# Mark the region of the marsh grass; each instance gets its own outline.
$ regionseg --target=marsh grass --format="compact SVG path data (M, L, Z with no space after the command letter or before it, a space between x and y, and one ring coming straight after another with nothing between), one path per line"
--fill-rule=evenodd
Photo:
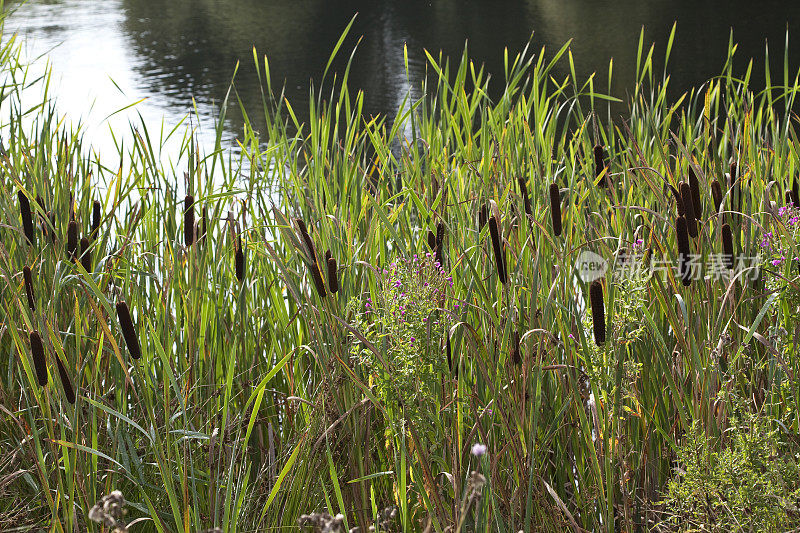
M789 263L762 273L767 285L755 285L747 274L687 282L674 268L621 283L611 270L588 288L575 274L574 261L586 249L610 260L644 242L651 263L680 264L692 248L706 265L721 239L726 254L755 255L763 231L784 231L763 202L781 193L772 183L796 177L800 168L795 101L799 85L786 56L780 81L765 73L766 89L753 88L753 66L734 72L732 39L719 76L669 102L668 77L653 70L656 47L645 48L642 33L638 44L636 85L625 88L627 112L618 121L603 120L614 100L589 80L576 79L569 43L554 53L506 53L504 72L492 73L503 94L491 101L488 73L468 58L427 57L429 75L417 101L408 96L397 117L363 117L364 94L348 86L347 72L327 72L312 94L305 124L270 76L268 59L253 53L263 90L261 110L243 108L233 88L221 106L215 146L202 153L182 127L167 131L136 123L116 154L95 155L53 110L45 79L31 79L11 35L0 48L2 137L0 209L2 213L0 375L0 474L0 526L67 531L102 531L90 518L110 497L126 503L124 521L135 531L267 531L294 528L302 515L341 517L343 526L418 531L645 530L656 526L677 528L687 495L708 469L681 472L687 443L698 442L720 454L739 453L737 421L756 416L791 468L800 421L797 274ZM388 318L377 324L363 309L387 293L383 272L391 263L444 250L443 294L433 298L418 284L413 343L398 340L407 330ZM675 208L693 205L696 194L677 194L689 166L696 175L701 202L711 197L718 210L700 222L695 242L674 228ZM93 271L63 257L78 245L76 226L90 220ZM788 495L775 492L769 518L776 529L798 527ZM236 151L221 146L224 116L235 105L245 120ZM547 229L554 181L564 193L559 238ZM28 264L37 283L38 308L27 306L18 274ZM56 360L66 402L47 379L45 346ZM315 247L337 253L323 265L334 297L328 297ZM167 163L160 155L165 140L185 136ZM194 208L202 204L202 247L195 244ZM22 86L43 88L40 102L22 102ZM425 241L434 223L443 223L442 238ZM43 198L28 215L22 204L39 193ZM571 75L557 80L555 64L567 65ZM255 131L248 113L258 113L265 126Z

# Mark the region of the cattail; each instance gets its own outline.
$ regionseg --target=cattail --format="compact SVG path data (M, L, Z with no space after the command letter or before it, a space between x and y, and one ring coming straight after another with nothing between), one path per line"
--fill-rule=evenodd
M719 213L721 209L723 201L723 194L721 185L718 180L714 180L711 184L712 195L714 203L717 213Z
M81 244L81 262L84 269L88 272L92 272L92 256L91 252L89 239L87 237L83 237L80 242Z
M800 207L800 185L795 178L792 185L792 200L795 207Z
M685 210L682 198L680 191L671 185L668 185L674 196L676 200L677 209L678 213L678 216L685 216ZM680 188L680 183L679 186Z
M318 293L320 297L324 298L326 295L326 290L324 281L322 277L320 269L316 262L311 265L311 273L314 284Z
M68 402L71 404L74 404L76 400L75 392L68 373L59 356L54 357L56 360L60 378L64 392Z
M239 238L237 245L235 256L235 271L237 279L240 283L244 281L245 259L244 253L240 238Z
M35 245L35 236L32 216L30 204L29 200L25 193L22 190L18 191L18 196L20 207L20 211L24 232L27 239L31 245Z
M520 337L519 333L517 331L513 331L511 337L511 356L512 360L515 365L519 365L521 362Z
M429 230L427 236L427 240L429 248L433 251L436 249L436 235L433 231Z
M722 224L722 245L725 263L728 269L733 269L734 265L734 258L732 232L729 224Z
M691 273L688 266L690 251L690 244L686 218L684 217L678 217L676 221L676 235L678 248L679 270L684 287L690 285L691 281Z
M481 231L488 221L488 209L485 204L481 206L479 213L479 231Z
M590 286L590 300L592 313L593 331L596 345L600 346L604 344L606 339L606 331L604 307L603 290L602 283L598 280L594 280Z
M488 221L493 249L495 258L496 268L498 276L502 284L506 284L506 276L505 263L498 221L495 216L491 216Z
M67 231L67 238L66 251L69 258L74 260L76 256L78 247L78 225L75 220L71 220L68 224Z
M33 285L32 277L32 273L30 267L26 266L23 269L24 284L27 297L28 304L31 311L35 313L35 295Z
M694 204L691 186L685 182L681 182L680 187L681 197L683 202L688 231L689 235L693 238L698 238L698 232L697 221L694 210Z
M554 236L560 236L562 232L562 228L560 196L560 189L556 183L551 183L549 188L552 224Z
M695 217L699 222L702 218L702 205L700 191L699 181L692 167L690 165L688 175L689 183L691 190L691 195L693 203L694 213Z
M443 253L444 246L445 226L443 222L437 223L437 227L435 243L435 253L436 259L441 267L445 266L444 265L444 251Z
M310 259L311 264L317 264L317 258L315 249L313 241L310 236L308 232L307 228L303 220L299 218L295 219L295 220L300 231L302 239L305 243Z
M141 356L141 350L138 337L131 317L127 303L124 301L119 301L116 305L117 316L121 327L126 344L131 355L135 359L139 359Z
M609 185L610 181L608 174L608 169L605 157L605 151L603 146L599 145L594 146L595 174L595 178L599 177L605 169L606 173L598 184L601 187L606 187Z
M98 200L94 200L93 205L92 217L91 228L91 232L90 232L92 239L95 239L98 233L101 221L102 215L102 208L101 204Z
M522 177L518 177L518 182L522 198L525 211L526 215L532 215L532 210L527 188L526 180Z
M337 293L339 289L338 277L337 268L337 263L336 259L332 257L327 257L327 267L328 281L330 292L333 294Z
M189 247L194 243L195 231L194 200L193 195L186 195L184 209L184 238L185 246Z
M48 380L44 347L39 333L35 330L30 332L30 337L31 351L38 382L40 386L44 386L47 384Z

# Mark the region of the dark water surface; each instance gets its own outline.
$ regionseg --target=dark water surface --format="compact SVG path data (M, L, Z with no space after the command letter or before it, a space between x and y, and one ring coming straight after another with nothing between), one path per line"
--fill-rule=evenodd
M769 42L776 78L781 81L785 35L789 29L790 65L796 69L800 54L800 2L789 0L746 1L656 0L595 1L591 0L432 0L428 1L260 0L28 0L9 17L5 34L16 31L27 37L29 55L48 52L56 75L55 91L61 109L82 118L89 130L107 131L106 115L144 97L146 101L112 119L133 120L138 111L149 123L175 125L191 110L194 97L205 136L212 134L215 104L225 96L236 61L242 62L235 82L239 94L253 114L260 110L260 94L252 57L253 47L269 58L274 86L286 83L286 95L302 118L306 113L309 79L319 81L333 45L355 12L359 14L341 55L348 56L358 37L363 36L353 63L349 84L365 91L365 113L394 115L410 88L418 89L427 69L424 49L458 58L467 40L471 58L485 66L500 85L503 75L503 48L516 54L531 37L535 51L544 45L551 54L570 38L579 78L598 71L598 87L606 87L609 58L614 58L613 94L621 97L633 83L639 30L645 25L645 42L656 42L656 56L661 58L673 22L677 20L677 34L670 61L672 96L721 72L732 27L740 65L755 56L754 83L763 83L764 43ZM227 137L234 138L242 126L234 113L226 123ZM407 81L403 61L403 44L407 43L412 80ZM556 74L563 76L569 72L565 61Z

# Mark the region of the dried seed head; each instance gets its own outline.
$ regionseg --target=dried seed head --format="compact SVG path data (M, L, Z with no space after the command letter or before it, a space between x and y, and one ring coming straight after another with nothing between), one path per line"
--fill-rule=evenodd
M688 176L689 183L691 190L691 196L693 201L694 215L699 222L702 218L702 205L700 193L699 179L697 177L692 167L689 167Z
M241 284L244 280L245 262L245 257L243 248L240 238L237 244L235 255L235 271L237 279Z
M75 220L71 220L68 224L67 229L67 235L66 252L68 257L73 260L77 257L78 241L78 225Z
M521 355L520 344L520 334L516 331L512 331L511 338L511 356L512 360L515 365L520 365L522 361Z
M488 209L485 204L480 207L478 221L479 225L479 232L485 226L488 220Z
M670 190L671 190L676 201L678 216L685 216L685 210L682 198L680 191L671 185L669 185ZM680 188L680 183L679 186Z
M595 166L595 178L599 177L605 169L606 173L598 184L601 187L606 187L610 184L609 169L606 162L604 146L598 144L593 147Z
M30 204L28 197L21 189L18 193L18 198L20 206L20 211L24 233L28 241L31 245L35 245L36 240Z
M32 273L30 267L26 266L23 269L24 284L27 297L28 304L31 311L35 313L35 295L33 285L32 277Z
M75 392L70 378L68 373L60 358L56 355L55 359L56 359L59 375L64 391L67 401L71 404L75 404L76 398Z
M334 294L338 292L339 288L338 276L337 269L337 263L336 259L332 257L328 257L327 262L327 268L329 288L331 293Z
M562 232L562 221L561 210L560 191L558 185L555 183L551 183L549 190L553 232L555 236L560 236Z
M714 180L711 185L712 196L717 213L719 213L721 209L723 201L723 194L721 185L718 180Z
M694 210L694 203L690 184L681 181L680 186L680 191L685 213L685 218L687 222L688 233L693 238L697 238L698 232L697 221Z
M141 350L137 333L133 323L127 303L124 301L119 301L116 305L117 316L121 327L126 344L131 355L135 359L139 359L141 356Z
M32 356L34 363L35 370L37 375L37 380L40 386L45 386L48 381L48 377L46 365L46 360L44 348L41 338L37 330L30 331L30 340Z
M792 186L792 199L795 207L800 207L800 183L794 178Z
M311 265L311 273L314 284L317 291L320 297L324 298L326 295L326 290L324 281L322 277L320 269L316 262Z
M49 231L50 237L51 237L51 241L55 244L56 237L55 228L56 221L55 217L55 213L51 211L50 210L47 214L48 219L52 228L52 231Z
M92 239L96 239L97 235L101 221L102 215L102 208L101 204L98 200L94 200L93 205L92 219L91 228L91 235Z
M689 268L690 254L690 244L686 218L684 217L678 217L676 221L676 236L678 248L679 274L682 279L682 283L686 286L690 285L691 281L691 273Z
M506 270L505 261L499 228L497 217L493 216L489 218L489 224L490 234L495 260L497 274L502 284L506 284Z
M299 218L295 219L295 220L301 235L302 240L305 244L307 252L309 256L309 261L313 264L317 264L317 257L315 247L313 241L310 236L307 228L303 220Z
M722 238L722 245L725 263L728 269L733 269L735 258L733 248L732 230L729 224L723 224L721 236Z
M596 345L601 346L606 342L606 331L604 307L603 290L602 283L598 280L594 280L590 286L590 300L592 313L593 331Z
M429 247L432 251L436 249L436 236L434 232L430 230L429 230L427 235L427 239L428 245Z
M195 237L195 226L194 203L194 199L193 195L186 195L184 206L184 238L185 246L189 247L194 243Z
M88 272L92 272L92 254L88 237L83 237L80 242L81 244L81 262L84 269Z
M520 193L522 197L524 207L526 215L532 215L532 209L527 187L526 181L523 177L518 177L518 184L520 189Z
M443 268L444 264L444 246L445 226L443 222L439 222L437 225L437 228L435 244L435 253L436 259Z

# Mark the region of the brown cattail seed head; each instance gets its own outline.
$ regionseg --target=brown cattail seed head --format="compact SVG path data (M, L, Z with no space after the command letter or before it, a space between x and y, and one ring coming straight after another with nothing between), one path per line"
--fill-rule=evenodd
M792 200L795 207L800 207L800 185L795 178L792 185Z
M551 183L549 190L553 232L555 236L560 236L562 232L562 228L560 194L559 186L555 183Z
M712 196L717 213L719 213L721 209L723 201L723 194L721 185L718 180L714 180L711 185Z
M93 205L92 219L91 228L91 235L93 239L96 238L99 227L101 222L102 214L102 209L101 204L98 200L94 200Z
M599 177L605 169L606 174L598 184L601 187L606 187L610 184L610 179L608 175L608 169L605 158L605 150L600 144L594 146L593 153L594 151L595 171L595 178Z
M590 299L592 314L593 330L595 342L599 347L606 342L606 331L604 307L603 290L602 284L600 280L594 280L590 286Z
M436 247L436 235L433 231L429 230L427 236L427 240L429 248L433 251Z
M677 206L678 216L685 216L685 210L682 198L681 192L677 189L671 185L669 185L674 197L675 197ZM680 188L680 183L679 186Z
M520 336L517 331L513 331L511 335L511 356L512 360L515 365L519 365L522 360L521 356L520 343Z
M499 225L497 219L493 216L489 218L488 224L489 222L490 235L494 254L497 273L502 284L506 284L506 275L504 255L499 229Z
M315 249L313 241L310 236L307 229L306 225L302 219L299 218L295 219L302 238L306 246L307 252L309 255L309 259L312 264L317 264L317 258Z
M46 386L48 379L44 347L40 336L38 332L35 330L30 332L30 340L32 356L34 363L35 370L37 375L37 380L40 386Z
M723 224L722 229L722 245L725 263L728 269L733 269L734 265L734 257L732 233L731 228L729 224Z
M121 327L126 344L131 355L135 359L139 359L141 356L141 350L137 333L133 323L127 303L124 301L119 301L116 305L117 316Z
M75 220L71 220L68 224L67 229L67 236L66 251L69 258L74 260L76 257L78 246L78 225Z
M26 266L23 269L24 284L27 297L28 304L31 311L35 313L35 295L33 285L32 277L32 273L30 267Z
M690 244L686 218L684 217L678 217L676 221L676 234L678 249L679 271L683 284L687 287L691 282L691 273L689 269L690 253Z
M237 279L240 283L244 281L245 262L245 258L242 244L240 239L237 244L235 255L235 271Z
M312 279L314 283L316 289L320 297L326 297L326 290L324 281L322 277L320 269L316 262L311 265L311 271Z
M691 189L691 196L693 201L693 205L695 218L699 221L702 219L702 205L700 191L699 181L692 167L690 165L688 173L689 184Z
M532 215L532 209L531 204L528 193L527 185L525 179L519 176L518 182L522 198L525 211L526 215Z
M60 358L57 355L55 358L56 360L60 378L65 395L67 400L70 404L74 404L76 400L76 396L71 380L67 371Z
M689 235L693 238L697 238L698 234L697 220L695 215L693 198L690 184L681 181L680 188L681 196L684 208L688 231Z
M87 237L83 237L80 242L81 244L81 262L84 269L88 272L92 272L92 256L89 239Z
M481 206L479 213L479 232L485 226L488 220L488 208L485 204Z
M184 238L185 246L189 247L194 243L195 231L194 201L194 197L186 194L184 208Z
M28 241L31 245L35 245L36 238L35 236L32 215L29 199L21 189L18 193L18 198L20 206L20 211L24 233Z
M440 266L444 267L444 246L445 226L443 222L439 222L437 225L436 240L435 245L435 253L436 259L439 263Z
M328 257L327 261L327 265L328 281L330 292L333 294L337 293L339 289L338 277L337 268L337 263L336 259L332 257Z

